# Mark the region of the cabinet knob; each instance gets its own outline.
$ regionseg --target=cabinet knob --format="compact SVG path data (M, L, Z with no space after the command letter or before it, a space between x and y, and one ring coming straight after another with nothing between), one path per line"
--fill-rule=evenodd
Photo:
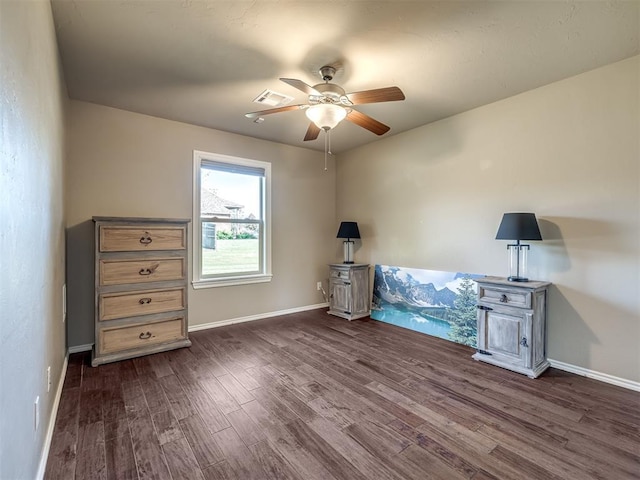
M520 340L520 345L524 347L529 347L527 342L527 338L526 337L522 337L521 342Z
M506 294L502 294L500 298L500 302L502 303L506 303L508 302L508 298Z

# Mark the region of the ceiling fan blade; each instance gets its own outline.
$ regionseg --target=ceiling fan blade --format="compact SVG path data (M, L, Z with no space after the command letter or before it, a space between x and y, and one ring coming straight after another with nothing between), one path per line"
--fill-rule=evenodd
M302 81L297 79L284 78L280 78L280 80L307 94L312 95L323 96L323 94L314 88Z
M377 135L382 135L390 130L390 127L372 118L367 115L362 113L355 110L351 110L347 115L346 119L357 125L366 129L372 132Z
M347 94L348 99L355 105L370 103L405 100L405 97L401 89L395 86L352 93Z
M247 113L246 112L245 117L250 118L256 118L261 116L270 114L302 109L308 107L308 105L302 104L296 105L291 105L270 109L259 111Z
M311 122L308 128L304 138L304 141L309 141L317 139L319 134L321 130L319 127L317 127L315 123Z

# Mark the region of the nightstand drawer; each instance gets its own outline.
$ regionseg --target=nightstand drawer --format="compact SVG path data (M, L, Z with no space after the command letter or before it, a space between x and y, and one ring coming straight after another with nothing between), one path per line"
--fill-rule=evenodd
M173 227L151 227L147 228L136 226L101 226L100 231L99 248L101 252L147 251L162 250L182 250L186 248L186 227L179 226Z
M100 285L108 285L142 283L175 280L183 280L186 276L185 257L178 258L166 258L123 260L109 260L101 259L99 262L99 281Z
M330 278L336 279L336 278L340 279L347 280L350 278L350 270L346 269L332 268L330 271Z
M179 317L152 323L144 323L130 326L118 327L102 328L99 335L100 341L100 352L102 355L139 348L164 343L172 342L186 337L184 317Z
M99 297L99 320L104 321L119 318L181 310L185 308L185 288L175 288L173 289L140 291L136 292L101 294Z
M531 291L527 290L518 291L517 289L487 288L483 286L479 286L478 295L480 303L481 302L531 309L532 303L532 296Z

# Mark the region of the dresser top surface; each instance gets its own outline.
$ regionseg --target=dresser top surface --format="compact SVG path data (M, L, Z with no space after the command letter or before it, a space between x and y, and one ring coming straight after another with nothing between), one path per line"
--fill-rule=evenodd
M336 263L332 264L329 264L330 267L343 268L357 268L368 267L371 265L367 264L363 264L355 263L350 264L342 263Z
M151 224L158 223L181 223L185 224L191 222L191 219L187 218L160 218L138 217L115 217L95 216L91 218L95 222L108 222L128 224L131 223L147 223Z
M539 281L535 281L521 282L509 281L506 277L485 276L487 277L478 278L474 280L478 283L485 284L490 284L510 287L515 288L537 289L546 287L552 284L551 282Z

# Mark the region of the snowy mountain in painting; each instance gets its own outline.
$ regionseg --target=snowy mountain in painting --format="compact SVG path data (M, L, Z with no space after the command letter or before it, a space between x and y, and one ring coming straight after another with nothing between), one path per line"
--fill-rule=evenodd
M452 308L458 294L445 286L439 289L432 282L422 284L410 273L410 269L401 269L397 267L391 267L376 265L374 284L374 295L391 304L401 303L418 307L447 307ZM452 279L462 278L465 274L458 273L452 274Z

